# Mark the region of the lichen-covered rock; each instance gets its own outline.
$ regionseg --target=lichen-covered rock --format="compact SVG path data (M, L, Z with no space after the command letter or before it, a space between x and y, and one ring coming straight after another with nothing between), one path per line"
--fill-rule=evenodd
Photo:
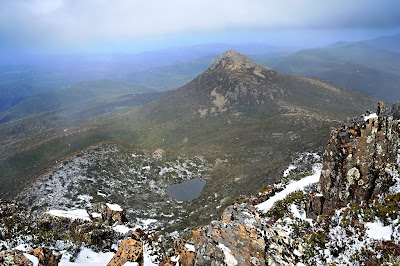
M121 266L125 264L127 262L136 262L140 264L138 265L143 265L143 243L137 240L130 238L129 238L122 241L120 247L119 247L117 252L111 260L107 265L108 266Z
M42 247L38 247L38 248L25 252L36 257L39 259L39 266L57 266L59 263L62 255L57 255L53 254L53 252L50 248Z
M159 148L160 149L156 149L152 154L152 158L157 161L161 160L165 158L165 152L164 150Z
M184 265L191 266L195 265L195 253L192 251L190 251L186 248L185 243L182 239L179 239L175 241L174 246L174 255L179 258L179 265Z
M308 209L308 213L310 217L315 217L320 211L316 204L322 204L322 213L327 213L351 203L359 204L363 201L367 201L380 194L384 194L388 193L389 187L393 185L391 170L397 164L399 141L399 121L395 120L384 103L379 103L377 113L368 115L354 119L336 130L333 130L330 139L323 157L323 167L319 184L323 197L319 203L312 199L314 202L309 204L314 210ZM398 109L395 105L392 110Z
M99 213L103 222L110 225L119 224L123 224L127 222L128 221L126 217L126 210L120 207L119 205L106 203L94 203L93 206L93 212L95 213Z
M22 251L16 250L13 250L9 251L4 251L0 252L0 265L5 266L23 265L26 266L33 266L33 263L24 256Z
M302 261L302 256L303 254L301 245L299 245L297 241L292 238L289 233L279 228L271 226L266 230L266 261L267 265L278 265L276 266L295 265L297 263Z
M235 204L226 208L222 216L220 221L214 221L209 225L198 231L193 231L193 238L196 252L195 265L265 265L265 247L263 226L260 218L255 208L245 204Z

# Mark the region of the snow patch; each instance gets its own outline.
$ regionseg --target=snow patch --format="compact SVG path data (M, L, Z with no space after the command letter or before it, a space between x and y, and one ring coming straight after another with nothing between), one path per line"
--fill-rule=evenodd
M103 216L99 213L94 213L96 212L92 213L92 217L95 218L100 218Z
M186 247L188 251L195 252L195 246L190 244L185 244L185 248Z
M378 221L377 221L373 223L369 222L365 223L365 227L367 228L366 232L367 234L370 238L378 240L381 239L389 241L391 240L392 230L392 225L386 226L384 226L382 222Z
M145 246L144 244L143 249L144 265L149 266L158 266L158 264L156 264L152 261L156 261L158 257L156 256L158 255L151 255L150 252L151 251L150 249L146 244Z
M107 207L114 211L118 211L122 212L123 210L120 205L116 204L114 204L106 203Z
M221 243L219 243L218 246L223 252L225 256L225 263L229 266L233 265L237 265L238 263L234 256L231 254L231 250L223 244Z
M73 219L80 219L84 220L89 221L91 220L86 210L82 209L78 209L74 210L67 211L59 210L51 210L47 212L45 212L53 216L62 217Z
M128 233L131 229L132 231L135 230L124 225L117 225L113 227L114 231L124 234Z
M39 264L39 259L36 257L32 255L25 253L23 253L23 254L26 258L32 262L33 266L38 266Z
M257 205L255 207L261 211L265 213L269 211L277 200L282 200L287 197L290 193L300 190L302 190L306 187L313 183L317 183L319 180L321 173L322 165L320 164L316 164L313 166L313 170L314 174L306 177L298 181L288 184L284 190L276 194L272 197L268 199L268 200Z
M366 121L370 119L371 119L375 118L373 119L378 118L377 114L375 113L373 113L367 116L364 116L364 121Z
M74 262L70 262L68 256L63 256L60 261L59 266L78 266L93 265L104 266L113 258L114 254L113 252L109 252L103 253L101 252L97 253L92 250L88 248L82 248L82 249L77 258Z

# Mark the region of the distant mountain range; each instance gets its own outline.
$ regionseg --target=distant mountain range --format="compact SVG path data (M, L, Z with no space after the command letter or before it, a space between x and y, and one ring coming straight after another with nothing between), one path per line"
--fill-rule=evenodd
M291 55L261 62L276 70L287 73L318 77L322 78L344 87L357 91L365 93L389 102L392 102L400 99L400 90L397 88L400 81L400 55L399 51L400 35L395 35L376 39L352 43L350 42L340 42L327 47L311 49L305 49Z

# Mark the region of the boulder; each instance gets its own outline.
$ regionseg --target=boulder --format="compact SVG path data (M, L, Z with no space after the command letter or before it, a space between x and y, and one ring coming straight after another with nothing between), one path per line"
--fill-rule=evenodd
M235 204L226 208L222 216L220 221L214 221L209 225L197 231L193 231L193 238L196 252L195 257L195 265L237 265L266 265L265 260L265 247L263 226L259 215L254 207L246 204Z
M57 266L59 263L62 255L54 255L52 249L44 247L39 247L35 249L25 252L36 257L39 259L39 266Z
M93 206L93 213L97 213L101 215L101 220L105 223L111 225L119 224L123 224L127 222L128 221L126 217L126 210L122 208L118 205L117 204L101 203L94 203Z
M157 161L161 160L165 158L165 152L164 150L159 148L160 149L155 150L152 154L152 158Z
M179 255L179 265L195 266L195 254L193 251L189 251L185 246L185 242L181 239L178 239L174 244L174 253L175 257L178 257Z
M0 265L5 266L24 265L29 266L33 266L33 263L23 255L23 252L18 250L13 250L9 251L4 251L0 252Z
M121 266L125 264L127 262L137 262L139 265L143 265L143 243L140 241L130 238L129 238L122 241L117 251L117 252L111 260L107 265L108 266Z

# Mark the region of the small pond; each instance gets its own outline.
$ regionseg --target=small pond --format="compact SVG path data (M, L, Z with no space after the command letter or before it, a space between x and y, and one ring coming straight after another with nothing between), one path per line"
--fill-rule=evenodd
M179 201L186 201L195 199L199 197L206 182L205 180L195 178L178 184L174 184L167 187L166 191L168 195L175 199Z

